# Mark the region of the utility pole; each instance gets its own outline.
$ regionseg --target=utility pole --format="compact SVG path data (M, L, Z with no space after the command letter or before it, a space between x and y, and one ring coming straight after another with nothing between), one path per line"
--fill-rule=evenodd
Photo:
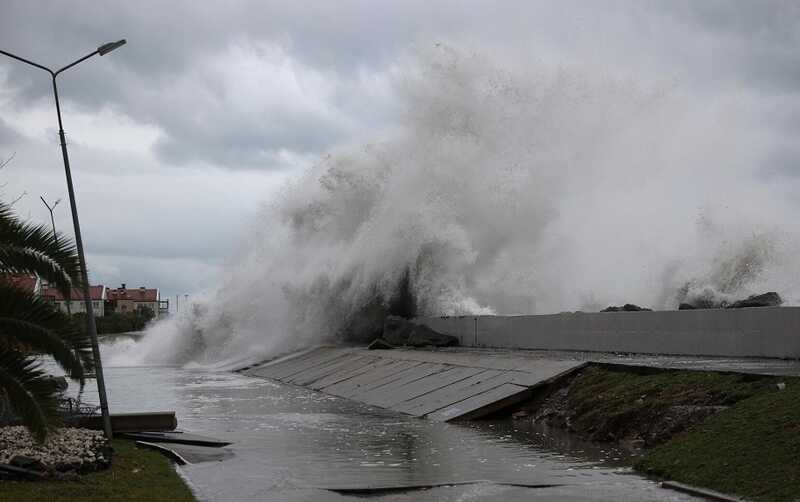
M11 58L48 72L51 78L59 129L59 136L71 209L76 247L79 259L81 288L84 298L87 321L87 331L91 340L93 359L105 437L110 441L113 436L107 399L104 376L100 354L93 308L77 208L64 130L62 120L57 84L57 77L63 72L96 55L103 56L127 43L124 39L99 46L96 50L55 71L49 68L0 49L0 53Z

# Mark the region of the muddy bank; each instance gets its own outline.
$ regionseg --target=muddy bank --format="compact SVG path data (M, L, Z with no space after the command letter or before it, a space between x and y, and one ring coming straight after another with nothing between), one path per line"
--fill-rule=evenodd
M635 447L651 447L662 443L681 432L742 400L764 391L777 383L777 378L743 374L653 369L611 365L593 365L553 385L538 397L516 410L515 417L531 420L567 430L589 441L618 442Z
M589 441L611 443L636 451L640 459L632 462L637 470L662 479L674 480L759 500L778 501L793 500L800 491L800 384L800 378L752 375L733 373L637 368L618 365L593 364L552 384L533 399L513 410L514 418L563 429Z

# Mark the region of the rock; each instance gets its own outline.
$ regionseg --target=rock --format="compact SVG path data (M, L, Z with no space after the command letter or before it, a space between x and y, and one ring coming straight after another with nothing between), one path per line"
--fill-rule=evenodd
M108 466L112 450L104 438L101 432L87 429L73 428L61 428L52 431L44 443L37 443L25 428L20 426L0 427L0 442L5 445L0 451L0 464L9 464L9 468L38 472L47 477L61 478L64 473L81 473L94 471Z
M7 464L0 464L0 480L9 479L9 480L22 479L40 479L44 477L44 473L36 470L25 469Z
M374 299L349 318L337 336L349 342L365 344L376 338L381 337L387 317L396 316L406 319L410 319L416 317L416 300L413 290L412 279L410 270L406 268L395 285L393 292L387 295L376 295Z
M396 346L399 345L404 345L415 325L415 324L404 318L396 316L387 316L384 322L383 328L382 339L388 343Z
M416 325L411 332L407 341L406 344L413 347L419 347L432 346L437 347L458 346L459 342L458 338L453 336L439 333L424 325Z
M702 295L686 301L679 304L678 310L705 309L737 308L760 307L769 307L780 306L783 302L780 296L775 292L769 292L758 295L753 295L745 299L729 303L725 300L716 299L711 295Z
M450 346L456 346L460 343L457 337L439 333L424 325L420 325L406 319L396 316L388 316L385 321L382 339L386 342L392 345L399 346L405 345L415 347L433 346L437 347Z
M387 350L395 348L395 347L387 342L381 338L377 338L367 346L367 350Z
M29 470L40 471L45 471L46 469L43 463L39 460L35 458L30 457L23 455L14 455L9 462L10 465L16 467Z
M726 307L729 308L738 308L761 307L771 307L780 306L783 302L779 294L775 292L768 292L763 294L750 296L746 299L737 301Z
M652 309L648 308L641 307L637 305L633 304L626 304L622 306L610 306L600 311L603 312L619 312L623 311L627 312L642 311L652 311Z

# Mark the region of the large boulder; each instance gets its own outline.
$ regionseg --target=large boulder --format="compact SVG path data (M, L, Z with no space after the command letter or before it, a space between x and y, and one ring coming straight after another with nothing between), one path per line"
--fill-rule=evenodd
M348 342L367 343L382 336L385 322L388 316L397 316L401 318L408 319L415 317L417 309L416 302L411 282L411 270L406 269L391 294L387 296L378 294L367 304L362 307L358 312L348 318L338 337Z
M387 316L384 324L383 339L390 344L396 346L409 346L416 347L433 346L437 347L456 346L459 344L459 339L453 336L440 333L424 325L418 324L398 316Z
M724 300L715 300L707 296L699 296L681 303L677 306L679 310L705 309L738 308L759 307L771 307L780 306L783 302L779 294L775 292L769 292L762 294L749 296L748 298L728 303Z
M768 292L763 294L750 296L746 299L737 301L728 306L727 308L736 308L759 307L771 307L780 306L783 302L779 294L775 292Z

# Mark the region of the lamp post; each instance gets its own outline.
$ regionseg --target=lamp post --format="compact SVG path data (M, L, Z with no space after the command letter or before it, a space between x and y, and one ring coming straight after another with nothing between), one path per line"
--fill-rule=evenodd
M61 202L60 198L55 201L51 207L41 195L40 198L48 210L50 214L51 222L55 244L58 245L58 238L55 227L54 220L53 212L57 205Z
M81 279L81 285L84 298L87 321L87 331L90 335L104 431L106 438L110 440L113 436L110 419L103 372L98 343L96 327L85 258L68 155L63 127L56 79L60 73L96 55L103 56L125 44L125 39L101 45L93 52L55 71L36 63L2 50L0 52L2 54L48 72L51 76L59 128L59 136L64 165L76 244L79 260Z

